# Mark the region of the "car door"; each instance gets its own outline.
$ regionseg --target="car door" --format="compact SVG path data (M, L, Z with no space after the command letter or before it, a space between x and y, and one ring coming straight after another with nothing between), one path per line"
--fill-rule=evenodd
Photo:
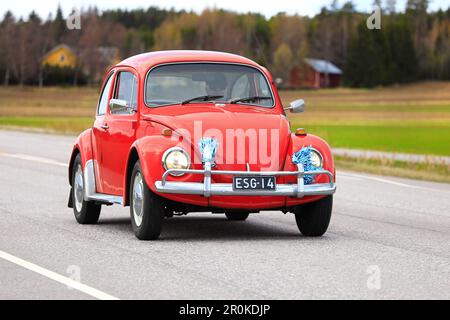
M102 187L103 193L121 196L124 190L124 178L129 151L136 137L136 131L138 120L138 92L139 85L137 75L133 69L129 68L116 69L115 79L111 97L115 99L126 101L128 108L120 110L112 110L108 103L104 127L105 134L101 142L102 161L101 165L102 169Z
M92 145L94 166L96 181L96 193L105 193L103 189L103 170L102 165L103 161L102 142L106 140L109 134L107 130L107 124L106 119L109 102L113 91L114 77L114 70L107 75L107 76L100 94L99 100L97 108L96 119L93 126Z

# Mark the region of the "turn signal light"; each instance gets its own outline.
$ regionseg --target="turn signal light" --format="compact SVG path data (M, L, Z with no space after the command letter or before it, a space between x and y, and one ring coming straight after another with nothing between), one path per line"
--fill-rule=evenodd
M167 137L171 137L173 135L173 131L170 129L163 129L162 134L163 136Z
M298 136L307 136L307 131L303 128L298 128L297 130L296 128L295 135Z

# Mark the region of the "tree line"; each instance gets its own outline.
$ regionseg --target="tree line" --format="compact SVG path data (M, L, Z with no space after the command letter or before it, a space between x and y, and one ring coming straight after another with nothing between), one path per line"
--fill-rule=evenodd
M208 9L199 14L192 12L160 9L156 7L132 10L109 10L101 12L94 7L81 12L81 30L69 30L61 8L57 9L56 14L43 19L33 12L25 19L16 17L10 12L6 12L0 21L0 79L4 85L17 84L24 85L49 84L48 78L51 73L41 62L44 55L58 44L65 44L75 49L79 57L77 67L67 71L74 83L92 83L99 80L94 76L103 73L108 66L99 60L96 48L105 47L116 47L123 58L147 51L177 49L215 50L235 53L246 56L269 68L276 77L287 79L291 69L307 57L329 60L344 70L344 84L353 87L369 87L429 79L450 80L450 6L446 11L428 12L428 0L408 0L404 11L396 12L395 0L375 1L382 9L381 30L368 30L366 23L369 13L358 12L351 1L340 4L335 0L313 17L280 13L270 18L256 13L240 14L226 10Z

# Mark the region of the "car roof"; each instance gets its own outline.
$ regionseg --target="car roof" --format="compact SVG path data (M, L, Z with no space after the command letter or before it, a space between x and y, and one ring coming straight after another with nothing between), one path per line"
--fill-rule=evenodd
M128 66L132 67L140 72L145 73L151 67L162 64L178 62L215 62L234 63L243 64L260 67L257 63L247 58L234 54L221 52L211 51L187 50L173 50L169 51L158 51L140 54L126 59L115 66Z

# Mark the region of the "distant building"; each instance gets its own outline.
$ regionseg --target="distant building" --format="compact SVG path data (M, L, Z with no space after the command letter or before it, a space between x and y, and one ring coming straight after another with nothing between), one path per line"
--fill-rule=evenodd
M42 59L42 64L47 66L64 68L67 67L72 69L76 67L78 60L83 58L84 54L64 44L60 44L47 53ZM89 50L84 50L91 54L95 54L95 57L94 61L99 64L110 66L117 64L120 60L120 56L118 48L114 47L99 47Z
M289 87L294 88L308 88L315 89L333 87L340 87L342 75L343 74L342 70L329 61L325 60L307 58L300 64L291 69L289 76Z
M78 58L75 50L66 45L62 44L57 46L50 51L43 57L42 62L43 65L47 66L63 68L75 68L77 63Z

